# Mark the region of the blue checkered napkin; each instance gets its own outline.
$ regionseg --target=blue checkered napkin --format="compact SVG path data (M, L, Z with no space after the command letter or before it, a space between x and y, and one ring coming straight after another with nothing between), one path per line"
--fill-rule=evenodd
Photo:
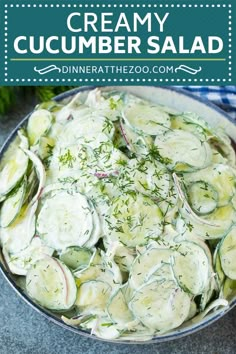
M181 88L188 91L201 97L206 98L214 103L229 114L230 116L236 120L236 86L209 86L205 87L201 86L182 86Z

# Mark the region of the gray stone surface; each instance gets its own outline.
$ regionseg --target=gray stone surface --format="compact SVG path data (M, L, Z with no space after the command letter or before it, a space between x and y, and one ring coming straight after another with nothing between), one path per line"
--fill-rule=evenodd
M199 332L187 337L171 342L161 344L145 345L134 345L110 344L83 337L67 331L48 320L33 310L21 299L17 295L0 273L0 354L90 354L98 354L102 353L117 354L137 354L141 353L150 354L202 354L206 353L211 354L232 354L236 353L236 307L223 318L209 327ZM33 105L25 105L23 110L20 104L8 117L0 118L0 145L17 123L30 109Z

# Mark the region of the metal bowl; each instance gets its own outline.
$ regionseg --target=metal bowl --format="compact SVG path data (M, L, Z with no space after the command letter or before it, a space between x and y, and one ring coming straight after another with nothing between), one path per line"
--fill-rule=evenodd
M113 86L99 88L103 91L118 90L125 91L146 99L171 107L180 111L191 111L196 113L201 116L213 126L219 126L223 128L236 145L236 126L234 120L223 111L207 100L201 99L193 95L182 90L170 87L152 87L130 86ZM151 340L143 342L138 341L118 340L119 343L133 344L144 343L158 343L173 340L193 333L202 329L216 321L222 317L236 305L236 291L231 299L227 308L217 310L209 314L202 320L196 323L186 322L179 328L162 335L155 337ZM31 300L22 288L21 285L20 277L11 274L4 261L2 254L0 252L0 268L3 275L19 296L30 306L53 322L68 330L87 337L109 342L118 342L113 340L106 340L100 339L92 335L88 331L70 326L66 324L61 320L59 315L43 308ZM79 92L88 92L96 87L86 87L76 88L61 94L53 99L58 102L62 101L65 102L69 101L72 96ZM30 114L29 114L16 127L0 149L0 161L10 144L16 136L18 129L26 124Z

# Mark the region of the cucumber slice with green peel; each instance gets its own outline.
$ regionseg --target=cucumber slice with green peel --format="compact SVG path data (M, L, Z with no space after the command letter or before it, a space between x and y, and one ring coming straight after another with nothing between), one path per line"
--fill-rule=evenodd
M197 121L193 120L187 114L184 114L176 116L177 115L175 115L171 117L171 128L174 129L182 130L187 131L194 134L195 135L201 139L199 140L205 141L207 138L207 133L206 129L199 124L198 123Z
M83 283L92 280L98 280L103 281L109 284L114 289L119 288L122 283L122 278L121 273L116 264L116 269L113 260L108 260L105 254L102 259L96 252L92 258L88 267L78 271L74 271L74 275L76 278L76 283L78 287Z
M171 178L164 165L154 160L152 161L145 159L136 161L133 165L134 185L137 191L152 198L153 199L161 201L166 199L168 195L171 181Z
M172 267L175 278L179 285L184 291L196 296L203 293L207 286L210 275L210 269L207 255L203 249L195 243L186 241L179 244L178 249L172 256Z
M90 107L97 111L97 114L108 118L109 120L114 121L118 120L121 114L121 112L124 102L125 94L121 92L116 92L104 95L99 91L94 90L93 92L91 91L88 95L87 99L85 103Z
M157 238L161 233L163 229L162 220L163 222L163 216L158 206L149 198L140 194L135 193L123 195L113 200L112 204L105 217L105 233L110 240L115 241L119 241L129 247L133 247L146 244L151 240Z
M50 112L56 112L60 110L65 106L61 104L58 103L58 102L51 100L53 101L49 101L43 102L36 106L36 109L41 110L46 110Z
M21 209L20 213L14 221L9 227L2 229L0 234L2 246L11 254L19 253L28 247L32 239L35 234L35 213L37 209L37 202L30 206L24 205Z
M83 283L79 286L75 304L80 309L80 313L93 314L103 314L109 299L112 290L111 286L107 283L103 281L97 280L92 280Z
M31 242L29 246L19 253L9 254L5 248L3 248L3 252L4 258L10 270L13 274L21 275L22 276L26 276L28 271L32 267L34 263L41 259L45 257L45 255L52 256L54 251L54 250L48 247L43 244L39 237L34 237Z
M135 256L135 251L131 249L129 249L120 243L119 242L111 245L113 245L114 246L108 246L108 250L109 248L109 247L113 248L114 255L114 259L115 261L118 265L121 271L126 272L126 273L130 271L132 263L133 263Z
M69 141L73 143L77 142L79 138L82 138L88 136L92 136L96 137L99 133L103 133L112 140L115 132L115 128L113 123L107 118L102 116L98 116L98 115L94 117L90 115L85 116L70 121L65 125L64 130L60 135L60 142L67 145Z
M53 149L55 145L55 140L49 137L46 137L44 136L40 138L38 143L37 146L37 153L40 158L43 162L47 162L47 158L48 160L52 154Z
M224 131L217 131L215 135L209 139L209 143L210 143L212 148L216 150L226 161L228 163L233 167L235 167L236 160L236 156L234 147L232 146L231 141Z
M236 280L231 280L233 279L226 278L223 287L223 295L225 299L230 300L235 297L236 293Z
M48 246L58 250L63 250L71 246L83 247L92 235L94 228L94 224L92 211L87 199L85 196L79 193L73 194L68 194L67 191L60 191L50 198L46 199L38 216L37 221L37 230L41 237Z
M4 201L0 210L0 227L5 228L11 225L19 214L24 201L27 182L25 177L22 182L18 188L12 192L11 193L8 198Z
M198 182L192 183L187 189L187 193L189 200L191 206L195 213L202 214L202 215L211 213L212 212L216 209L218 202L218 193L216 189L211 185L205 182L199 181Z
M26 278L26 289L29 296L36 301L41 305L51 310L58 310L62 311L69 310L76 303L77 290L74 278L72 274L68 268L61 262L58 259L47 256L37 261L31 268L28 272Z
M60 260L70 268L73 270L79 270L83 269L88 266L91 258L93 254L92 250L87 248L73 247L69 247L60 254Z
M124 109L122 113L123 117L128 125L132 128L138 132L142 132L148 135L158 135L162 134L170 129L170 116L158 106L152 103L146 104L142 101L140 102L132 103L127 105Z
M7 161L6 163L0 171L0 178L1 182L0 187L0 198L4 197L5 196L13 190L21 181L24 175L26 174L28 166L28 156L24 153L20 147L14 151L14 152Z
M39 181L38 189L35 195L31 201L31 204L33 204L36 202L37 202L41 195L44 187L46 183L46 175L44 167L41 161L36 154L29 150L24 150L25 153L29 158L32 162L35 168L36 173Z
M167 167L176 171L181 172L187 172L203 168L210 164L211 160L211 151L208 143L204 142L200 140L192 133L180 130L170 130L164 134L156 137L155 141L155 145L159 151L162 158L166 160Z
M201 181L207 183L213 187L217 191L218 195L218 200L217 205L218 207L227 205L235 194L236 190L235 186L236 176L235 172L233 168L227 165L221 164L214 164L199 171L193 173L185 174L184 178L187 183L192 183Z
M229 232L224 238L221 242L220 246L219 247L219 254L222 268L227 277L228 277L233 280L236 280L236 261L235 263L236 255L236 228L234 225Z
M201 296L201 298L199 308L201 312L205 310L207 305L208 305L217 290L217 286L216 281L212 273L212 277L209 280L208 285L205 290Z
M213 239L222 238L227 232L231 226L236 220L236 211L231 203L226 206L217 208L210 214L199 217L191 208L187 201L184 193L181 188L180 181L176 174L174 172L173 177L178 195L181 202L182 202L182 206L179 207L179 211L184 221L181 227L183 232L194 232L194 234L199 236L205 239ZM177 220L181 220L179 217ZM178 221L176 223L178 226ZM181 221L180 224L183 222Z
M152 249L147 249L144 253L136 257L130 271L129 283L132 288L135 289L139 288L142 284L149 280L152 275L159 269L161 269L164 264L168 264L171 260L171 256L173 252L171 249L166 248L160 249L162 248L150 248Z
M225 236L232 225L232 224L236 222L236 214L235 210L231 204L229 204L226 206L217 208L210 214L200 217L204 220L197 220L189 214L186 210L182 209L180 210L181 214L185 220L186 227L189 231L198 236L204 239L219 239Z
M107 306L107 310L110 317L113 323L124 325L134 320L134 318L132 314L129 309L125 296L123 292L123 288L119 288L111 297Z
M122 120L120 123L120 130L128 149L132 152L139 156L144 156L148 155L149 151L150 148L153 143L153 141L152 137L144 134L140 132L139 133L131 128L126 122Z
M123 278L119 267L114 260L114 254L108 252L104 253L105 252L101 251L101 256L103 260L103 264L105 268L106 269L111 272L112 272L113 276L113 283L116 284L120 284L123 282Z
M110 283L110 280L113 280L113 276L112 272L108 272L101 264L93 264L93 263L84 269L77 271L74 272L74 276L76 277L76 282L77 286L79 286L83 283L92 280L98 280L105 281L109 283Z
M214 269L216 273L216 279L219 290L221 288L223 283L224 283L225 277L225 275L222 268L221 263L219 252L219 243L215 250L213 257L213 261Z
M154 281L152 280L161 281L170 281L168 280L172 281L176 279L174 278L172 268L170 264L164 264L153 273L152 274L148 274L146 281Z
M27 182L26 190L23 204L29 204L35 195L37 191L38 187L38 180L36 172L34 168L32 168L28 175Z
M177 287L175 281L170 281L160 282L155 281L145 284L137 290L130 302L129 306L135 317L137 318L147 327L154 330L164 332L179 326L185 321L189 314L191 301L189 296L181 289Z
M40 109L35 111L31 114L31 115L28 121L27 130L28 135L30 144L31 146L37 144L39 140L42 136L46 135L51 127L53 119L51 114L48 110L44 109Z

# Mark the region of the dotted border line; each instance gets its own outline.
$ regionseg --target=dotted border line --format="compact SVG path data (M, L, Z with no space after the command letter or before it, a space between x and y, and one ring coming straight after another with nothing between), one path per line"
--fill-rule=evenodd
M89 8L87 7L94 8L106 8L104 7L113 8L135 8L133 7L142 8L158 8L156 7L165 8L181 8L179 7L188 8L221 8L231 7L231 5L227 4L6 4L5 7L7 7L14 8L12 7L20 8L18 7L27 8L32 8L30 7L37 8L35 7L43 8L41 7L50 8L57 8L61 7L66 8L64 7L71 8Z
M232 15L231 4L162 4L5 4L4 17L4 70L5 82L53 82L85 82L87 83L102 82L158 82L219 82L233 81L231 80L232 72L232 48ZM15 8L13 7L20 8L57 8L61 7L74 8L106 8L104 7L111 8L135 8L158 8L181 8L205 8L229 8L228 13L228 57L228 80L224 79L161 79L149 79L115 79L117 78L109 79L65 79L64 78L58 79L40 79L42 78L34 79L18 79L8 78L8 8Z
M9 82L71 82L69 83L76 82L84 82L88 83L93 82L91 83L98 82L200 82L225 82L228 80L224 79L160 79L149 79L144 79L146 78L140 79L132 79L134 78L128 79L115 79L117 78L112 79L108 78L108 79L65 79L42 79L38 78L40 79L8 79Z
M8 12L7 7L5 4L4 17L4 78L5 76L4 81L7 82L8 80Z
M228 74L229 78L228 81L231 82L232 80L231 76L232 76L232 42L232 14L231 5L229 5L228 16L228 50Z

